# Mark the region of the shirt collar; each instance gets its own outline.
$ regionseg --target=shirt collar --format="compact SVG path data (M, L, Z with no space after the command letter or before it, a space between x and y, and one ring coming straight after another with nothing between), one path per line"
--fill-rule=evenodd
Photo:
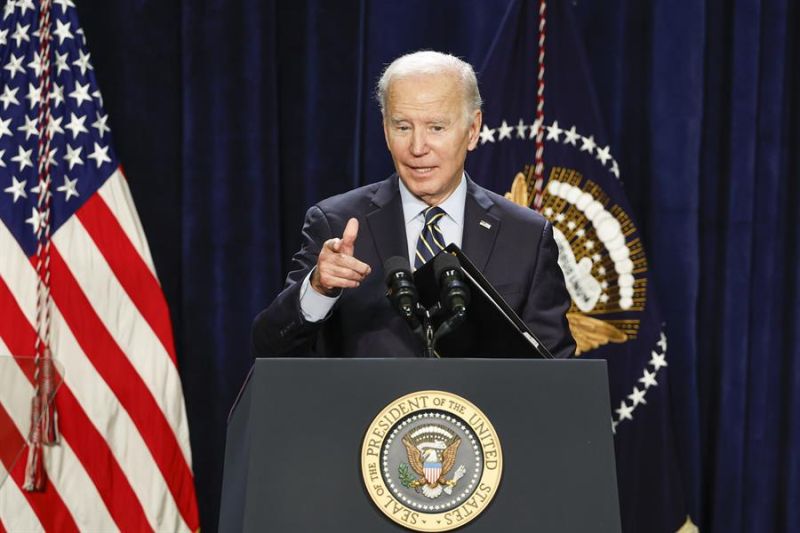
M452 220L460 226L463 226L464 215L467 190L466 175L462 174L460 183L450 196L443 202L439 205ZM398 178L399 188L401 197L404 216L404 221L406 225L413 219L420 215L422 211L428 207L426 203L412 194L403 183L402 179Z

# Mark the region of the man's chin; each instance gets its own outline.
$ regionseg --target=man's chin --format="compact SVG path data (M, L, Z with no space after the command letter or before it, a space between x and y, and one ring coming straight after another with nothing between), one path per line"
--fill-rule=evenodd
M435 195L439 192L437 188L433 186L433 183L421 183L418 181L408 180L410 181L403 181L407 188L415 197L423 198L428 196Z

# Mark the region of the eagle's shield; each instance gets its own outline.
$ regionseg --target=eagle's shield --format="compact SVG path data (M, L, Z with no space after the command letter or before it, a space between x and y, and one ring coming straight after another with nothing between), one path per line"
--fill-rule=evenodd
M426 479L430 485L434 485L437 481L441 475L442 467L442 462L425 462L423 464L424 474Z

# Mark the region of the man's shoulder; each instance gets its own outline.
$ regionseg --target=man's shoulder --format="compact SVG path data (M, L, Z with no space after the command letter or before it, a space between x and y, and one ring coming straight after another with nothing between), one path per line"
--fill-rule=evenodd
M530 207L519 205L499 194L493 192L479 185L475 184L477 195L483 195L491 201L492 205L490 212L501 218L505 222L511 222L543 229L548 223L547 219L539 213Z
M387 187L391 188L394 175L384 180L359 187L324 199L319 202L315 205L327 215L345 214L348 216L355 216L366 212L374 207L374 200L376 196L383 188Z

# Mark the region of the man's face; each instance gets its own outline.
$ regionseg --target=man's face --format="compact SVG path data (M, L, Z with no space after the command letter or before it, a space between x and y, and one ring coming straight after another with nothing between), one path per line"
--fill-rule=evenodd
M476 110L468 123L465 119L466 108L462 86L453 74L411 76L393 80L388 89L384 126L386 141L397 171L405 186L416 196L430 205L437 205L446 199L457 187L463 173L466 151L476 148L481 124L481 112Z

